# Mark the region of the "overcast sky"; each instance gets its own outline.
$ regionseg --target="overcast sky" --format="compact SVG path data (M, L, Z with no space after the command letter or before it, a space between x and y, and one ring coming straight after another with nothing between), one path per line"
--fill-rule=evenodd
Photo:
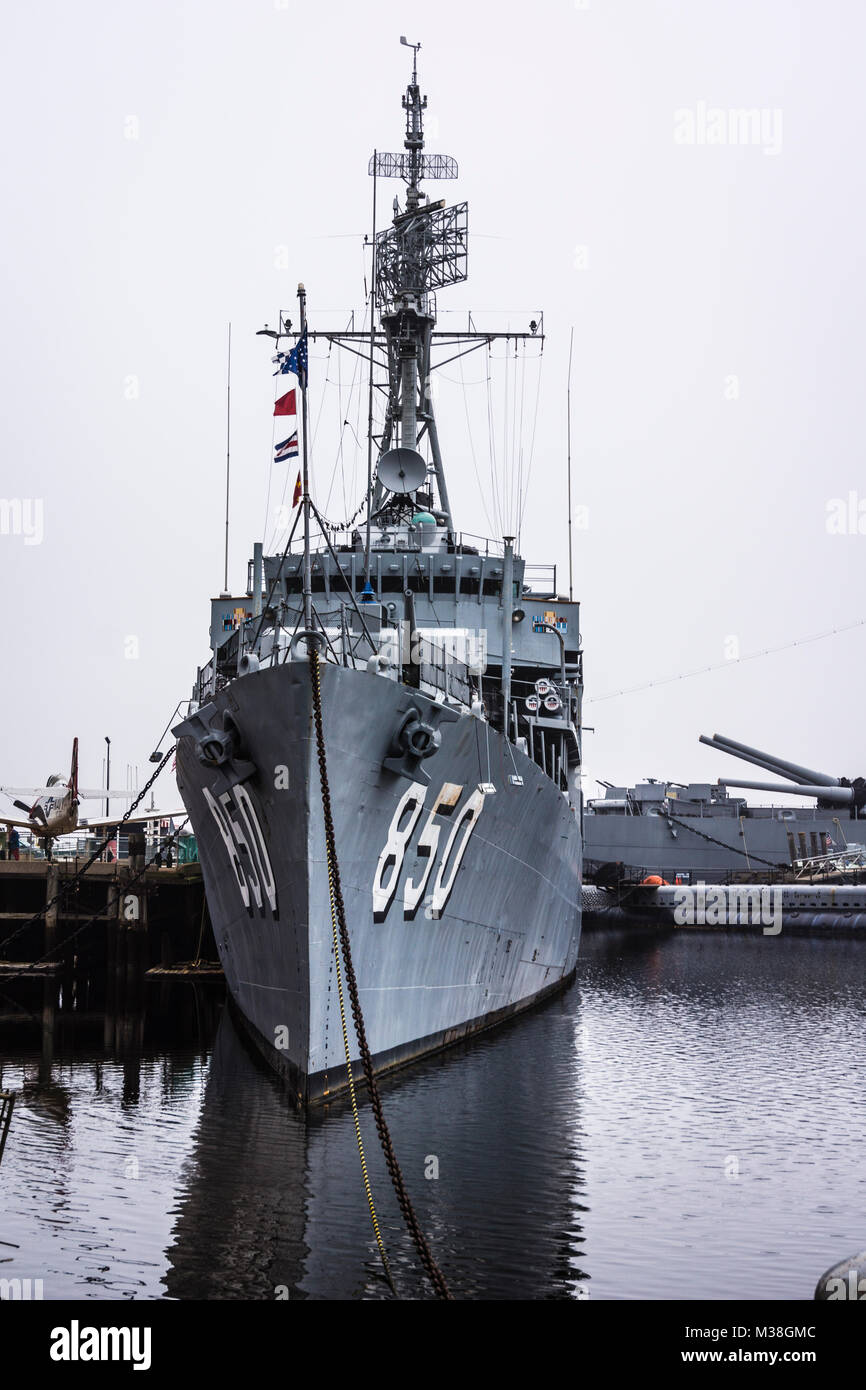
M299 3L295 0L59 4L7 7L3 51L3 437L0 498L20 501L36 535L0 534L4 635L0 780L26 785L67 767L72 734L81 736L82 781L99 784L107 734L119 782L129 762L141 765L208 652L209 599L223 587L226 324L233 322L231 588L244 592L247 559L265 527L274 389L266 341L253 335L307 284L311 323L363 310L364 234L370 225L370 151L401 148L408 55L398 36L421 41L420 82L429 99L429 147L459 159L460 180L430 187L431 195L470 201L470 279L439 296L440 306L520 325L542 307L547 338L522 550L529 561L556 561L567 589L565 422L569 330L574 326L573 422L575 591L582 604L589 778L714 778L736 765L696 742L713 729L837 774L866 774L858 701L863 685L866 626L754 661L730 660L863 620L866 490L861 431L864 295L864 10L851 0L809 5L792 0L541 0L536 4ZM459 528L489 529L467 442L462 387L443 382L441 438ZM329 485L347 384L321 357L312 361L312 409L324 412L316 459L318 487ZM600 696L707 666L722 669L612 699ZM329 512L337 517L357 466L355 443ZM469 394L487 391L472 357L464 368ZM400 185L379 185L386 209ZM487 439L476 446L488 475Z

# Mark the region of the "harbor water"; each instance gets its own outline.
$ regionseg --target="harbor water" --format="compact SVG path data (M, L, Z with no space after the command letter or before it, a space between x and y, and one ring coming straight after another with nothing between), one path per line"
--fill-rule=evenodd
M809 1299L824 1268L866 1246L866 1175L859 1159L866 1107L866 1039L862 1026L866 942L629 930L584 934L576 981L569 990L503 1027L395 1075L381 1088L397 1154L431 1248L457 1299ZM43 1299L391 1299L381 1271L361 1177L351 1112L343 1102L303 1119L239 1037L219 983L147 981L125 992L69 982L0 980L0 1086L17 1094L0 1173L0 1279L40 1279ZM405 1298L430 1298L395 1203L366 1103L361 1112L373 1192L398 1291Z

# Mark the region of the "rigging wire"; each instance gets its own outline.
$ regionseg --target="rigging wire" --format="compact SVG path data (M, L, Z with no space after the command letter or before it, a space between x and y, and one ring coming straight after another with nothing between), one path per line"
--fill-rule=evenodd
M323 508L327 510L330 504L337 478L338 468L342 476L343 486L343 511L347 510L345 503L345 476L343 458L343 429L341 426L338 438L337 451L331 473L330 481ZM341 418L343 414L342 407L342 386L341 355L338 351L336 362L337 379L336 381L338 412Z
M463 399L470 450L478 490L488 527L493 531L493 524L487 504L485 491L482 487L470 416L466 383L462 381L463 391ZM458 359L462 380L463 374L462 359ZM489 384L489 377L484 380L472 384Z
M511 460L513 496L512 505L512 514L514 521L509 533L516 536L516 525L518 514L520 438L517 429L517 414L519 395L518 389L519 363L521 359L518 353L518 343L515 339L513 357L512 414L511 433Z
M520 509L523 492L523 472L524 450L523 436L524 422L524 411L526 372L526 354L524 349L521 354L519 422L517 432L518 456L518 516L516 529L519 549L519 537L522 514Z
M348 417L352 409L353 398L357 401L358 410L360 410L361 394L361 382L358 375L360 370L359 363L363 361L356 355L354 359L352 375L344 409L342 376L339 364L340 356L338 351L337 360L338 364L337 391L340 425L338 445L328 491L323 510L327 510L330 505L339 469L342 494L342 512L349 513L349 492L354 493L357 473L358 447L357 430L354 430L356 445L353 459L351 483L347 485L344 445L345 429L353 429ZM362 333L365 327L367 314L365 310L361 326Z
M534 457L541 389L543 358L540 354L536 387L536 396L533 417L533 421L529 457L526 474L525 493L522 501L517 530L517 542L519 548L526 505L528 498Z
M496 444L493 405L493 389L490 346L489 341L486 346L488 365L487 413L488 417L488 444L491 475L491 495L497 534L502 534L502 508L500 504L497 480Z
M655 680L588 698L583 703L597 703L625 695L676 682L718 670L736 666L766 656L776 654L866 626L866 617L854 622L804 637L773 647L769 647L745 655Z
M459 379L450 377L442 371L438 371L439 379L444 381L452 385L473 386L485 385L489 379L488 377L483 377L473 381L457 380ZM461 362L462 355L455 360ZM461 364L461 377L462 375L462 362Z
M263 540L266 535L270 519L271 492L275 449L275 419L272 414L271 428L272 436L269 456L268 477L265 515L262 530ZM278 398L277 393L279 389L279 378L277 378L274 401Z
M515 341L512 352L508 343L501 360L496 357L489 341L484 345L487 357L487 376L467 382L461 357L457 357L459 378L453 378L441 373L444 380L461 388L469 447L485 519L492 535L515 534L519 545L534 455L540 399L542 357L540 353L529 455L523 438L527 420L527 357L525 346ZM339 438L323 510L330 508L339 477L344 515L348 514L357 479L359 436L363 389L369 375L355 363L347 394L338 361L336 379L331 375L334 343L329 341L322 393L311 433L311 446L315 446L323 420L327 387L335 387L341 422ZM467 386L487 386L486 395L490 488L482 487L478 451L475 442ZM286 497L292 478L287 469L268 548L272 546L285 525L280 522L286 506ZM496 386L492 364L502 360L504 371L501 423L502 441L498 441ZM268 509L272 498L276 423L274 419L267 491ZM345 429L350 429L356 443L350 468L346 455ZM365 304L362 323L366 324L369 304ZM357 520L357 510L350 520ZM354 412L355 427L350 418Z
M512 497L511 471L508 444L509 366L509 355L506 347L505 358L505 373L503 403L503 455L505 512L503 518L506 530L511 534L510 529Z

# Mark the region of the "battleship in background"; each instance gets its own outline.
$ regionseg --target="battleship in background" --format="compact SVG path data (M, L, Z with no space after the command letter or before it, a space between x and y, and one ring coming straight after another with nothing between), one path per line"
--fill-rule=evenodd
M701 736L699 741L754 765L784 781L768 782L720 777L718 784L661 782L651 779L630 788L603 783L605 796L587 801L584 817L584 854L586 879L602 884L657 875L670 882L722 881L733 876L763 877L767 872L812 864L819 873L822 861L833 859L851 843L862 844L866 830L857 823L866 813L866 781L862 778L851 780L817 772L721 735ZM815 799L814 806L750 806L744 797L729 794L728 788L757 790L776 795L793 795Z
M298 374L304 541L269 557L257 542L244 596L222 595L211 603L211 658L196 676L189 716L176 728L178 785L195 830L215 939L232 998L252 1038L305 1104L333 1095L347 1080L334 954L321 779L314 725L310 652L318 651L327 766L347 921L369 1045L377 1071L393 1067L501 1021L563 986L574 973L580 933L580 710L582 683L578 604L557 594L554 568L534 583L512 540L480 541L456 530L428 383L436 366L500 338L511 345L543 341L543 319L515 332L436 329L436 291L467 278L467 205L432 201L420 191L421 180L457 177L453 158L425 153L416 49L404 101L405 151L373 156L369 173L406 182L405 206L375 238L374 278L379 321L370 329L325 331L306 325L306 292L299 286L300 332L290 353L278 350L291 325L281 313L276 340L278 369ZM307 432L307 345L319 339L359 354L376 367L385 420L370 439L371 465L363 519L331 529L310 498Z

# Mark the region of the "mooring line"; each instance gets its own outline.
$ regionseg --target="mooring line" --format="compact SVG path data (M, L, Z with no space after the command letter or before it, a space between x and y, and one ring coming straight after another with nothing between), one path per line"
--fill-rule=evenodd
M311 636L307 643L326 840L330 893L341 1012L351 1096L366 1188L378 1241L380 1236L373 1206L360 1137L360 1128L349 1054L341 985L339 945L342 947L355 1029L378 1135L399 1206L424 1268L438 1298L451 1301L452 1296L421 1229L404 1183L385 1118L367 1039L353 964L342 893L327 770L322 713L319 657ZM380 1240L380 1249L389 1283L393 1286L383 1246Z
M372 1223L386 1278L393 1293L398 1296L393 1279L376 1212L367 1168L351 1062L343 988L339 943L339 933L336 908L330 839L328 838L327 859L332 925L332 933L342 1031L348 1081L357 1144L365 1189Z

